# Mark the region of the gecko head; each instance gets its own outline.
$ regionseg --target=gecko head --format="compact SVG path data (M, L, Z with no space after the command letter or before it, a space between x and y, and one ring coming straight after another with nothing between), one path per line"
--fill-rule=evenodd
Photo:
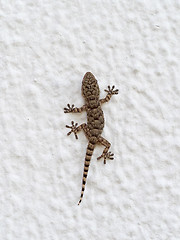
M95 77L91 72L87 72L84 76L83 78L82 85L82 94L85 98L86 100L91 99L92 96L96 97L94 98L99 98L100 91L99 88L97 81Z

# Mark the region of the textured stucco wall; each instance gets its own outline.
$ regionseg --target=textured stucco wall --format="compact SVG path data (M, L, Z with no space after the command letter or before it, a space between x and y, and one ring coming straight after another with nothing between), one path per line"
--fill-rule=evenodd
M0 160L0 240L62 240L66 239L113 240L180 240L180 95L180 49L179 45L180 17L180 1L171 0L131 1L124 0L110 1L84 0L80 1L42 0L1 0L0 5ZM119 90L119 95L113 97L111 101L103 106L106 121L103 136L111 142L111 151L115 153L115 160L104 163L96 161L103 148L99 146L95 149L90 168L84 198L80 206L77 206L81 189L81 183L87 140L82 132L77 142L72 135L67 138L65 125L70 124L71 120L81 123L86 121L86 114L63 114L63 108L68 103L74 103L77 107L83 104L81 93L81 80L86 71L91 71L98 79L101 91L101 97L105 96L104 87L115 84Z

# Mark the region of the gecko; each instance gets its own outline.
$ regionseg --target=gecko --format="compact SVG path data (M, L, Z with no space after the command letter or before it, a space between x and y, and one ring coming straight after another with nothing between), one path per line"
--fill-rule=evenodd
M118 94L118 89L115 89L115 86L108 86L108 90L103 90L108 93L105 98L99 100L100 91L98 83L95 77L91 72L87 72L84 76L82 82L82 94L85 100L85 104L80 108L76 107L75 108L73 103L72 106L69 103L64 109L64 113L80 113L85 110L87 114L87 124L83 123L78 126L78 123L71 122L72 126L66 125L66 127L72 129L67 133L68 137L71 133L74 133L76 139L78 139L77 133L81 130L83 130L86 136L89 141L87 147L84 164L84 169L82 181L82 187L80 199L78 205L81 203L84 193L87 176L92 155L96 144L101 144L105 147L102 154L96 160L103 158L106 165L106 159L113 160L115 155L109 151L111 145L106 139L101 136L104 126L104 115L101 106L104 103L109 101L114 94Z

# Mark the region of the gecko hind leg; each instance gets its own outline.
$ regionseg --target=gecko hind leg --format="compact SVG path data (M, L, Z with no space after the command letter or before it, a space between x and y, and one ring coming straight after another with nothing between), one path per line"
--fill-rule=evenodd
M114 154L110 152L108 152L109 149L111 145L107 140L100 136L98 139L98 142L105 146L105 148L101 156L98 157L97 160L101 160L99 159L104 158L104 164L106 164L106 159L112 160L114 159L113 156Z
M88 124L84 123L79 126L78 127L78 123L75 123L75 125L73 120L71 123L73 125L71 126L66 125L66 127L71 129L71 131L66 134L69 135L73 132L75 134L75 138L78 139L77 132L78 132L83 129L87 138L90 138L90 132L88 128L87 129L87 125Z

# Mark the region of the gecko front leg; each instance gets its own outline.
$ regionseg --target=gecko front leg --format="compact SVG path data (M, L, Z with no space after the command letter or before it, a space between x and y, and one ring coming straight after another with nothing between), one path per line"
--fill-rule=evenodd
M105 148L101 156L98 157L97 160L101 160L99 159L104 158L104 164L106 164L106 159L112 160L114 159L113 156L114 154L110 152L108 152L109 149L111 145L107 140L100 136L98 139L98 142L105 146Z
M67 107L64 108L64 113L68 113L72 112L73 113L79 113L85 110L86 110L86 105L84 105L81 107L80 108L74 107L74 105L73 103L71 107L70 104L67 104Z
M111 99L112 95L118 94L118 91L120 90L116 89L114 91L115 86L113 85L111 89L109 85L108 88L108 90L105 89L104 91L108 93L107 94L105 98L104 99L100 99L100 102L101 104L107 102Z

